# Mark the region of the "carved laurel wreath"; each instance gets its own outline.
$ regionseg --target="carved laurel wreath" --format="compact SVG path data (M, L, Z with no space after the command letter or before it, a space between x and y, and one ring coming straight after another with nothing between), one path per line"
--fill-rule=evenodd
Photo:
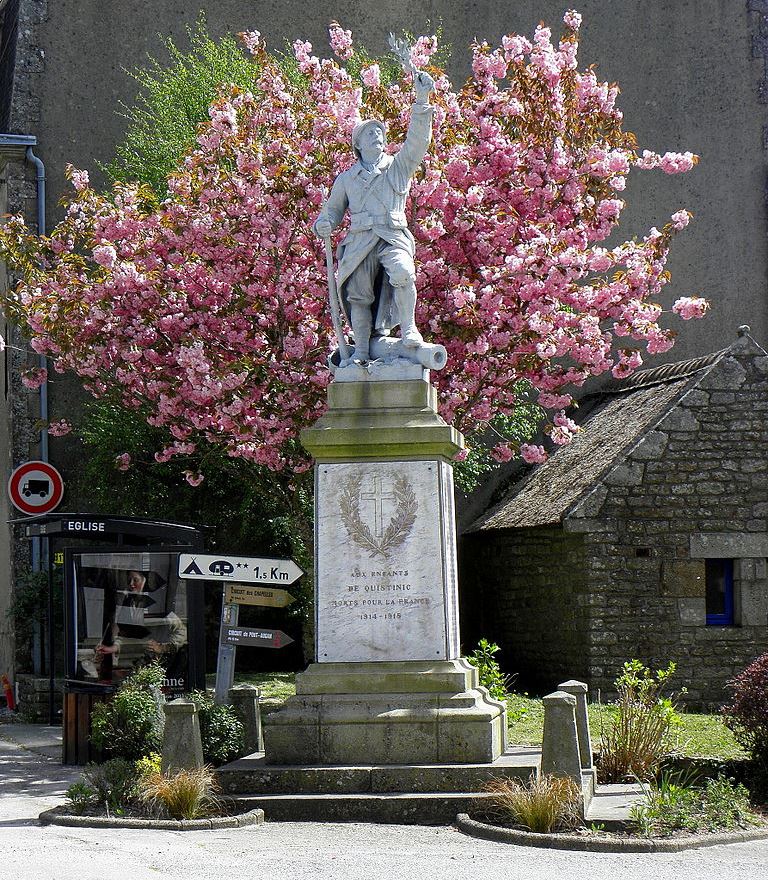
M415 521L418 505L413 488L405 476L401 474L395 480L392 489L397 505L396 511L380 538L373 535L367 524L361 520L359 508L362 477L358 475L352 475L345 482L340 498L340 510L342 520L351 540L359 546L368 551L370 558L378 557L385 559L389 552L401 545L409 534Z

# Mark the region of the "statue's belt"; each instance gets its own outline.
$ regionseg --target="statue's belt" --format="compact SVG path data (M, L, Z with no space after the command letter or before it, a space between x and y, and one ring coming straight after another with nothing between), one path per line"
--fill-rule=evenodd
M396 229L402 229L407 228L407 222L405 213L401 211L391 211L380 214L375 214L365 211L350 214L350 232L356 232L369 230L376 226L385 226Z

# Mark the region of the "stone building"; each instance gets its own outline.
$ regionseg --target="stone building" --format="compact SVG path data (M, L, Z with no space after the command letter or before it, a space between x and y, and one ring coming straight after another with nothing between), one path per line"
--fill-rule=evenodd
M643 371L581 400L582 430L570 446L562 448L518 483L465 536L463 566L468 626L502 645L504 666L520 675L520 686L547 689L568 677L586 680L593 691L609 692L624 660L636 657L654 667L677 661L677 686L687 686L690 704L722 703L726 681L768 647L768 356L743 327L731 347L708 356Z

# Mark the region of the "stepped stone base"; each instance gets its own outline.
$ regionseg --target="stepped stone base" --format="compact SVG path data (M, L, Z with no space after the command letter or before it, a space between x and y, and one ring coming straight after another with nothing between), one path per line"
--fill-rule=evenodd
M539 770L540 749L518 746L512 748L492 763L466 764L335 766L276 766L267 764L263 753L257 753L219 768L216 772L223 793L234 798L242 808L262 808L270 821L361 821L385 823L451 824L459 812L474 811L479 801L488 796L481 789L491 778L508 778L525 781Z
M314 664L297 677L297 694L280 710L264 719L266 763L277 765L468 764L493 763L506 750L506 716L504 704L491 698L478 683L477 670L463 659L443 661L367 662Z

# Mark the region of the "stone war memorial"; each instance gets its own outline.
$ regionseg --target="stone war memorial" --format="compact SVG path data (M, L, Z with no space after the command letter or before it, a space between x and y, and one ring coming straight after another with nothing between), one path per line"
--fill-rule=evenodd
M491 763L504 753L506 734L505 706L479 687L477 670L460 656L452 459L463 446L463 437L437 414L437 392L430 382L430 370L446 366L445 348L424 342L414 322L416 294L413 238L406 225L405 204L412 178L430 143L433 81L427 72L413 71L416 98L406 139L394 157L385 153L386 128L379 120L364 120L354 127L351 144L358 161L337 179L314 227L330 254L330 234L348 212L351 225L340 249L336 279L329 259L329 292L335 327L340 328L340 310L351 325L354 342L349 346L339 328L339 351L330 359L334 377L328 389L328 412L302 435L302 443L315 458L316 662L297 678L297 693L284 708L266 719L266 763L295 765Z

